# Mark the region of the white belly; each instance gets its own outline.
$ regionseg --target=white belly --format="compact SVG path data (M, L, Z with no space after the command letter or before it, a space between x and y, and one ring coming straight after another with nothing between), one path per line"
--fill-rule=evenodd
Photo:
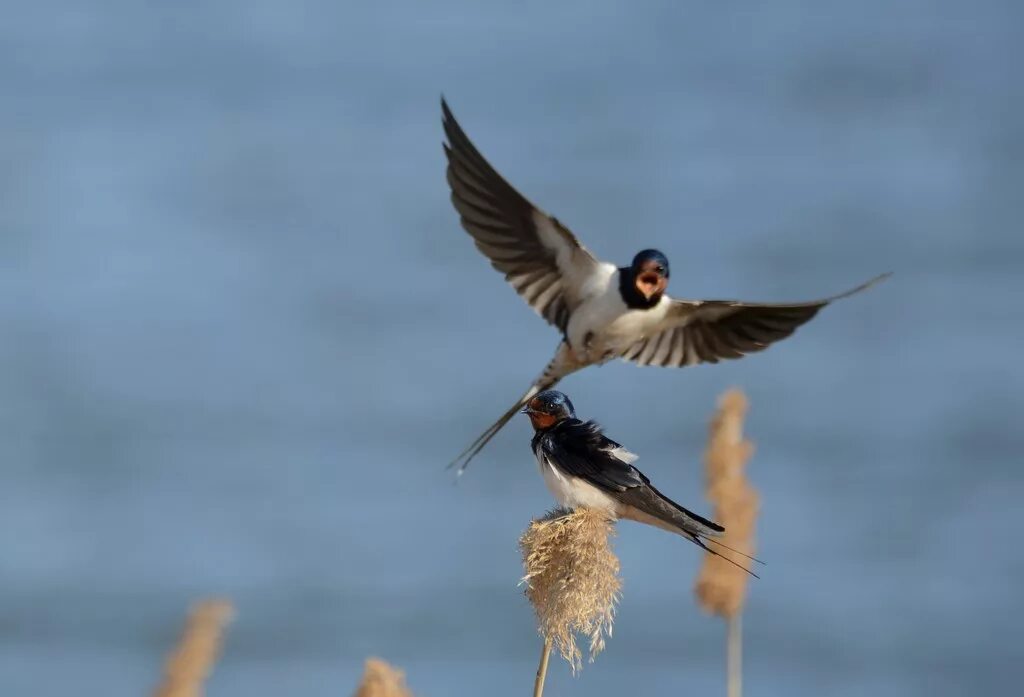
M617 270L601 293L590 297L575 310L566 329L570 344L577 356L589 363L599 362L619 356L635 343L655 332L665 317L670 302L666 296L655 307L645 310L629 309L619 295L619 274Z
M597 508L607 510L615 514L617 509L616 503L609 495L582 479L566 475L550 464L541 454L538 458L538 464L546 486L560 505L572 509L580 507Z

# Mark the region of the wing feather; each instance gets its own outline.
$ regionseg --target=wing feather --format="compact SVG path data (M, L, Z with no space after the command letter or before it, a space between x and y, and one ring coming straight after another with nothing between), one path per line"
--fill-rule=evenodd
M582 478L608 492L619 492L646 483L646 478L631 464L637 457L603 434L599 425L592 421L585 422L575 419L569 419L561 423L552 431L541 437L540 444L545 455L558 464L559 468L571 476Z
M592 421L585 422L575 419L565 420L539 439L539 444L544 456L568 476L580 478L604 491L617 501L673 526L684 534L714 536L724 531L721 526L692 512L665 496L653 486L645 475L632 465L637 456L604 435L599 425Z
M536 312L564 332L569 315L582 302L586 281L605 264L596 259L566 227L531 203L502 178L477 150L456 121L446 102L442 99L443 125L447 140L444 149L448 162L446 177L452 192L451 200L460 217L463 228L472 236L477 247Z
M886 278L891 274L884 274L839 295L812 301L790 304L751 303L728 300L693 301L673 299L661 330L635 343L623 353L623 359L641 364L679 367L701 363L716 363L720 360L740 358L750 353L762 351L772 344L793 334L796 329L816 316L821 309L832 302L859 292Z

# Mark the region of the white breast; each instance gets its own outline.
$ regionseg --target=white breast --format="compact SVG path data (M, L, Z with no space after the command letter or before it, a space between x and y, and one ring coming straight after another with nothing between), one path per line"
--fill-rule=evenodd
M609 495L582 479L567 475L551 464L542 453L536 452L538 465L546 485L558 503L562 506L573 509L580 507L600 508L611 511L614 515L616 509L616 503Z
M619 290L619 273L617 269L607 280L600 293L591 296L574 311L567 329L569 341L577 355L586 356L589 362L598 362L621 354L636 342L655 332L665 317L670 301L665 296L657 306L646 310L635 310L627 307L621 297ZM589 352L584 355L584 346L589 335Z

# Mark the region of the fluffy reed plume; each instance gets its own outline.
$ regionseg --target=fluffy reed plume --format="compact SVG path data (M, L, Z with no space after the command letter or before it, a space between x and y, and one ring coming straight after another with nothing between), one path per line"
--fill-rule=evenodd
M211 671L219 653L224 628L233 616L233 609L229 601L222 600L208 600L195 604L192 608L183 633L177 645L166 661L163 682L154 693L154 697L201 697L203 693L203 683Z
M743 438L743 422L749 404L741 390L734 389L723 394L710 427L709 442L705 457L708 499L714 504L713 518L726 527L723 543L747 555L754 555L754 533L760 498L745 477L745 467L754 450L753 445ZM738 697L741 693L741 632L740 617L745 600L749 575L722 558L707 554L694 589L699 603L706 612L722 616L727 622L728 695ZM735 561L742 564L748 560L732 554ZM729 555L730 551L719 548L720 554Z
M385 661L375 658L366 659L363 677L353 697L413 697L411 691L406 687L404 673L400 670L393 667Z
M575 672L582 668L582 653L577 645L576 634L588 637L591 663L604 646L606 637L611 636L615 605L620 594L619 561L611 548L610 539L614 532L614 521L601 511L582 508L575 511L557 510L533 522L519 539L526 574L522 580L526 587L525 593L533 606L539 623L539 632L545 639L545 651L542 655L542 670L538 672L538 682L542 684L548 648L553 644Z

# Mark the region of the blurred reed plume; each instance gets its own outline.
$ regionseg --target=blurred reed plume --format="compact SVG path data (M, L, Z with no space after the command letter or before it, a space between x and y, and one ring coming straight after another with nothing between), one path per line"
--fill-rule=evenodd
M207 600L197 603L192 607L183 633L177 645L166 661L163 682L154 692L154 697L202 697L205 680L211 671L219 653L224 628L233 616L233 608L229 601L221 600Z
M615 605L620 594L619 561L612 549L609 538L614 534L614 521L601 511L581 508L574 511L559 509L531 523L520 539L525 574L522 581L526 586L525 592L535 611L546 648L542 656L542 669L546 670L547 649L553 644L575 673L582 667L582 655L576 640L577 633L588 638L590 661L604 648L605 638L611 636ZM538 671L538 681L542 683L542 671Z
M413 697L412 692L406 687L404 673L400 670L393 667L385 661L375 658L366 659L363 677L353 697Z
M753 445L743 438L743 422L749 404L741 390L732 389L721 396L717 411L710 424L709 443L705 455L708 500L714 505L713 518L725 527L723 543L746 555L754 555L754 534L759 505L758 495L745 477L745 467L754 450ZM700 606L707 612L721 616L727 621L727 660L728 696L737 697L741 694L741 650L742 646L740 618L745 600L749 576L743 570L716 556L705 554L703 565L694 588ZM745 560L734 554L733 559L740 564ZM719 549L720 554L729 555L729 550Z
M719 401L719 407L711 423L708 447L705 454L707 485L707 497L714 506L713 518L727 529L721 541L744 554L754 555L754 532L759 503L757 493L745 478L745 467L754 450L753 445L743 438L743 422L748 406L747 400L741 391L734 389L723 394ZM707 612L730 618L742 611L749 575L723 558L706 554L695 590L701 607ZM742 563L746 561L737 555L732 555L735 561ZM721 555L731 555L728 550L720 549Z

